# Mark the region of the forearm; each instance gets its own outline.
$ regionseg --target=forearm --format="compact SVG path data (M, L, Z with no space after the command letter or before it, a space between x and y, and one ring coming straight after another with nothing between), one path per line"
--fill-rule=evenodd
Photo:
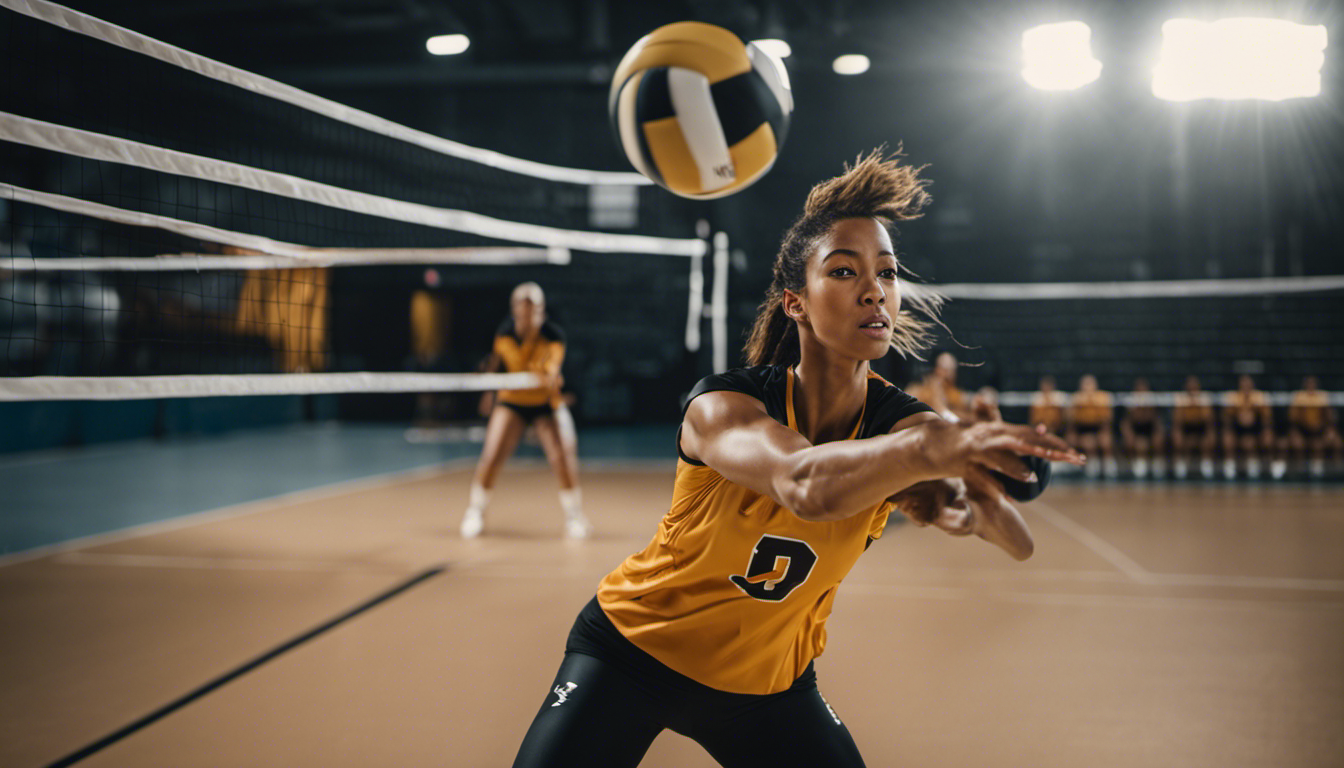
M904 489L921 482L951 476L955 472L950 466L951 444L956 438L956 427L940 419L926 422L890 434L866 439L828 442L797 452L778 480L776 496L803 519L819 521L844 519L872 507Z

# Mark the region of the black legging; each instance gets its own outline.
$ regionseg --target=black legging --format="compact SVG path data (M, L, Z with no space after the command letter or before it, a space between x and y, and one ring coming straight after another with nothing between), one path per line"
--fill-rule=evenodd
M592 638L594 601L581 615L570 638L566 654L548 694L521 745L513 768L554 768L580 765L591 768L635 768L657 735L667 727L698 742L725 768L824 766L836 768L861 768L864 764L851 735L821 695L811 666L784 692L762 695L726 693L704 686L665 667L621 637ZM582 636L587 618L587 638Z

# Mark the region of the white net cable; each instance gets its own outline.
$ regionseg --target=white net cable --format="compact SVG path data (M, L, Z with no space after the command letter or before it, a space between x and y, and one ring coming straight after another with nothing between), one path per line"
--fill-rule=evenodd
M570 252L562 248L483 247L470 248L319 248L289 243L158 215L133 211L61 195L33 190L0 182L0 199L7 199L126 225L155 228L203 241L242 248L277 258L271 259L233 257L215 262L196 255L192 265L145 259L53 258L36 259L24 258L0 259L0 269L45 271L89 269L93 270L164 271L184 269L257 269L345 264L409 264L418 263L489 264L570 263Z
M590 185L648 185L653 182L641 175L631 172L611 172L569 168L530 161L466 145L416 130L293 87L199 55L45 0L0 0L0 6L76 33L136 52L209 78L287 103L336 120L421 147L490 167L547 180Z

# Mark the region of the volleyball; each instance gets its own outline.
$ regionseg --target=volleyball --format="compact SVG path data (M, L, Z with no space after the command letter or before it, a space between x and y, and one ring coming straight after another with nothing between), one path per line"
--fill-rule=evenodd
M616 68L609 96L609 112L615 134L624 154L639 172L680 197L710 199L731 195L755 183L771 168L785 140L793 104L787 73L781 61L723 28L700 22L677 22L656 29L636 42Z

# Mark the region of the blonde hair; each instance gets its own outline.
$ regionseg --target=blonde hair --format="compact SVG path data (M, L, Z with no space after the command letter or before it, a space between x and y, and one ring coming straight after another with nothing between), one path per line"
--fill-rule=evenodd
M808 195L802 215L787 231L773 265L773 280L760 307L743 352L749 365L797 363L800 356L796 322L784 313L782 302L785 290L801 293L806 286L806 265L820 238L839 220L853 218L875 218L889 229L894 222L918 218L930 198L924 188L928 181L918 177L922 168L899 163L900 147L887 159L884 146L858 157L853 165L845 164L845 173L815 185ZM917 357L933 341L933 323L917 318L904 308L893 319L892 347L904 356ZM907 292L904 301L935 321L944 298L928 290Z

